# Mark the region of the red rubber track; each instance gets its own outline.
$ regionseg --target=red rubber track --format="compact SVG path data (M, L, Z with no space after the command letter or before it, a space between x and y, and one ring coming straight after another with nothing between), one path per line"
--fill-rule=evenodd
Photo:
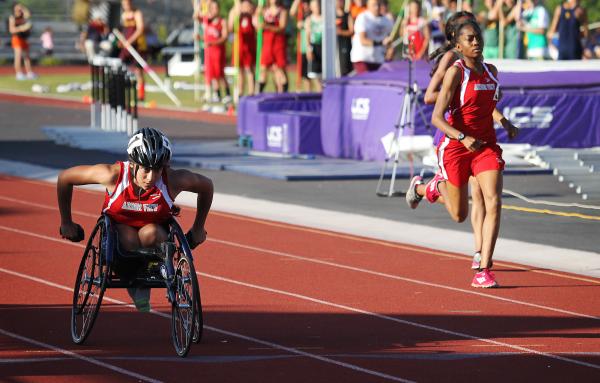
M495 271L502 288L490 290L471 289L470 259L462 255L255 219L212 211L206 224L210 240L194 251L196 268L199 273L206 324L204 342L193 346L187 359L176 358L170 341L170 321L159 315L138 313L117 301L130 303L124 290L108 289L94 329L83 346L71 344L69 324L72 289L84 245L61 240L57 234L59 222L54 184L3 176L0 185L0 381L123 381L138 380L177 381L314 382L427 381L471 381L484 379L490 382L523 381L600 381L600 306L598 302L599 279L497 262ZM103 197L99 192L77 190L74 195L73 218L89 232L96 220ZM162 289L152 293L152 307L162 313L170 313ZM180 222L185 229L192 223L192 209L185 208ZM66 355L59 350L75 352L82 358Z

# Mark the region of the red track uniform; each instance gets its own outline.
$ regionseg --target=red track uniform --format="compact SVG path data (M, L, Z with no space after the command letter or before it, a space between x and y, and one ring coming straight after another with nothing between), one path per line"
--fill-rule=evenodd
M121 23L123 30L123 36L127 39L135 33L137 27L135 17L135 12L123 12L121 19ZM145 35L143 34L135 40L131 45L143 57L144 57L147 47ZM123 47L120 52L119 57L124 63L128 65L135 64L139 65L133 57L125 47Z
M502 151L496 143L496 136L493 124L492 114L498 100L499 88L499 83L486 64L483 64L484 72L480 75L467 68L462 60L458 60L453 64L462 71L461 85L456 90L449 108L448 123L463 133L486 143L481 149L475 152L469 152L461 142L446 137L438 144L438 161L443 176L452 184L459 187L467 183L470 176L489 170L504 170L504 163L502 156Z
M281 69L285 69L287 62L287 39L284 31L278 33L264 29L263 34L263 43L261 59L261 65L265 67L269 67L274 64ZM268 8L264 15L264 24L275 27L279 26L281 15L283 8L279 7L275 13L270 12Z
M136 194L133 187L132 178L130 171L129 162L119 162L121 169L116 188L112 194L106 193L103 208L103 212L112 218L115 222L138 228L154 223L161 224L169 220L172 216L171 209L173 205L173 200L168 191L168 184L165 172L152 188L139 195Z
M250 14L244 13L240 15L238 34L239 32L239 67L246 69L253 69L256 63L256 30L252 22L252 15ZM234 59L232 56L232 64L235 65Z
M226 53L225 44L224 43L217 45L206 45L205 74L210 82L212 80L224 79L225 75L225 69ZM207 28L205 32L205 43L211 43L217 41L222 37L223 31L223 19L219 17L216 17L211 20L209 20Z

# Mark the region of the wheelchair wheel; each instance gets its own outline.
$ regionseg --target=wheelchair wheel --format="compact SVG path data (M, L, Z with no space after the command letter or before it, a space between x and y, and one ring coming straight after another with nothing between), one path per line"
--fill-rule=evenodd
M172 322L172 338L176 353L183 358L187 355L193 339L196 320L196 307L198 299L198 294L197 285L193 282L195 275L195 270L190 257L183 253L181 253L176 261L177 266L175 271L174 286L175 300L172 304Z
M91 331L98 313L102 300L105 289L108 268L102 256L103 250L104 223L101 219L94 228L89 238L79 267L74 290L71 320L71 333L73 342L77 344L83 343Z
M203 313L201 301L201 297L199 285L196 273L194 272L192 276L192 282L194 283L197 294L194 330L192 341L197 344L201 341L203 334ZM176 244L177 254L188 254L189 259L193 259L186 239L178 224L173 221L172 230Z

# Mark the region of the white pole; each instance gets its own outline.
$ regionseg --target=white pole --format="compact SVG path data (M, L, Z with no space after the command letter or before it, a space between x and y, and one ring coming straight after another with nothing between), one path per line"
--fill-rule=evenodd
M127 41L124 37L117 29L113 29L113 33L123 45L140 65L144 71L148 74L167 96L174 102L176 106L181 106L181 102L179 100L172 92L169 88L164 85L164 84L158 76L147 63L131 45Z
M337 47L336 22L336 2L329 0L321 0L321 4L323 23L322 55L323 67L323 80L332 79L336 77L336 58L338 54Z

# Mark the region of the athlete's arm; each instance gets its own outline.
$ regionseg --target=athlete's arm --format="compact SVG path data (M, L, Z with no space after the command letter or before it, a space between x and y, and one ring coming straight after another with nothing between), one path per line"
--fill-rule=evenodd
M518 128L514 125L496 108L494 108L493 115L493 119L503 127L507 131L508 136L511 140L517 136L518 132ZM496 79L498 78L498 71L496 67L491 64L487 64L490 70Z
M206 232L204 228L207 216L212 203L214 189L212 181L206 177L184 169L176 170L169 169L168 180L169 178L169 187L174 198L182 191L192 192L197 194L197 206L195 219L190 231L193 242L189 245L193 248L206 240Z
M447 51L443 56L440 61L438 66L430 81L425 94L424 99L425 104L435 104L437 98L439 93L439 88L443 81L445 73L455 59L455 54L451 51Z
M423 39L424 43L419 52L417 52L416 57L418 59L422 59L423 55L428 51L430 36L430 29L428 24L425 24L425 25L423 29Z
M133 44L138 38L144 34L145 28L143 16L141 11L137 9L134 13L134 16L136 24L136 29L132 35L131 35L127 41L131 44Z
M432 124L438 128L450 138L457 139L461 131L458 130L450 125L445 119L444 114L448 108L456 90L460 84L461 80L461 70L453 65L445 74L441 89L437 98L432 117ZM469 151L477 151L484 143L470 136L466 136L461 142Z
M223 18L221 22L222 24L222 30L221 37L212 44L209 45L221 45L225 43L228 39L228 37L229 33L227 24Z
M57 184L57 194L59 209L61 220L60 230L62 237L71 240L82 239L78 233L80 226L73 222L71 211L72 194L74 185L99 184L103 185L109 190L114 189L119 173L119 165L96 164L98 165L87 165L72 167L61 172L58 177Z

